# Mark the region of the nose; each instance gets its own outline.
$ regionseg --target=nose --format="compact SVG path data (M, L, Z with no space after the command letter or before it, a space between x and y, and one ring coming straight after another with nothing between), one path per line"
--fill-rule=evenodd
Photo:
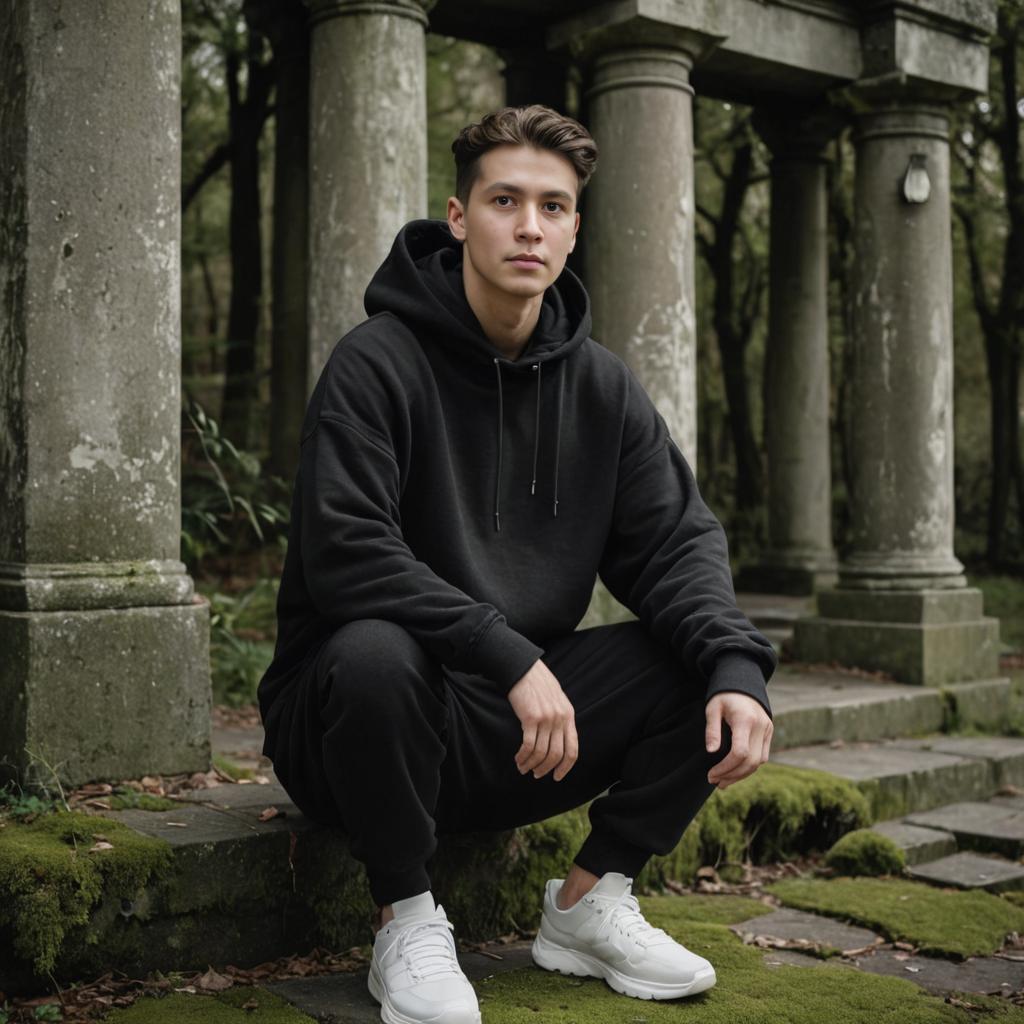
M542 237L540 222L537 211L529 204L524 204L517 225L516 235L518 239L540 241Z

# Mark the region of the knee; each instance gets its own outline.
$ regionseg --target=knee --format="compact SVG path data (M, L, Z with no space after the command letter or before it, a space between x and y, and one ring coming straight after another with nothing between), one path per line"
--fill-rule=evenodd
M435 664L422 646L401 625L382 619L365 619L351 622L339 627L325 643L318 659L318 672L324 701L343 695L346 705L357 702L362 706L375 702L391 706L404 695L422 688L422 681L437 676L440 685L440 666Z

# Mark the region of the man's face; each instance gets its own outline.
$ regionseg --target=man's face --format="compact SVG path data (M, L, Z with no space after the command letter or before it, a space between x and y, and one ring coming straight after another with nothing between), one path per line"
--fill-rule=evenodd
M575 208L577 177L570 160L557 153L528 146L502 145L486 152L480 159L480 174L473 185L465 209L455 196L448 199L448 222L454 237L464 242L464 259L467 274L474 275L485 290L526 299L541 294L562 273L568 253L574 248L580 217ZM516 256L529 255L531 260L519 261Z

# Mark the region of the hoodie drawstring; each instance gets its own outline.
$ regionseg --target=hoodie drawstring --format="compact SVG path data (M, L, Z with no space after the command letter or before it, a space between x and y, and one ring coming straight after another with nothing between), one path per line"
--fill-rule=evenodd
M499 358L493 358L496 371L498 394L498 449L494 507L495 530L500 533L500 518L499 505L502 459L503 429L503 398L501 364ZM558 495L558 480L560 445L564 390L564 359L559 362L559 389L558 396L555 447L553 517L557 517ZM531 484L531 495L535 494L538 453L539 447L542 364L536 363L531 366L537 374L537 384L535 406L535 432L533 462L533 474Z

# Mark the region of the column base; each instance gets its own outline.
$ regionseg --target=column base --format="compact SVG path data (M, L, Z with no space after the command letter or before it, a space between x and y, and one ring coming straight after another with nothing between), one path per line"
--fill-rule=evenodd
M209 770L210 761L211 690L209 664L209 605L197 597L193 604L65 611L0 611L0 708L0 782L15 778L24 788L56 787L48 763L66 788L94 781L113 781L152 773L167 774Z
M798 661L832 663L887 673L902 682L932 686L956 682L993 678L998 675L999 619L983 616L983 594L976 588L966 587L953 590L896 590L878 591L831 588L817 594L818 615L796 620L792 647Z

